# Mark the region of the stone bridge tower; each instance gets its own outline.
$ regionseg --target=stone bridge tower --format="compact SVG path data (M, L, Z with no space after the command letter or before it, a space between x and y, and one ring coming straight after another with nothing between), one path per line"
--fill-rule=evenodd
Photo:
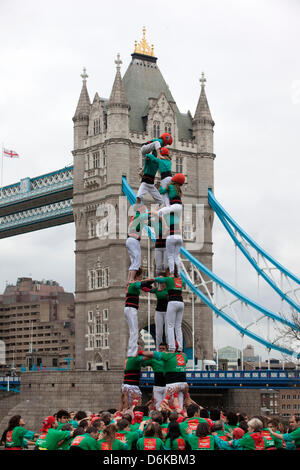
M183 202L190 205L184 216L184 242L191 248L196 229L193 217L196 204L203 204L202 226L204 237L203 244L193 251L194 255L210 268L212 267L212 229L213 215L208 205L207 190L213 187L213 168L215 156L213 152L213 123L205 92L205 80L202 75L200 95L194 116L181 113L158 67L153 48L147 44L144 29L141 43L136 42L131 61L123 78L121 76L121 61L118 55L116 62L116 74L109 99L101 98L97 93L91 103L86 82L88 77L84 68L82 89L74 117L74 184L73 205L76 228L76 290L75 307L76 329L76 369L119 369L123 367L127 345L128 330L123 311L126 282L129 259L125 245L124 222L119 222L119 214L127 204L122 199L122 175L126 176L135 192L139 185L138 169L142 166L140 148L144 142L166 131L173 135L173 143L171 148L173 171L185 173L187 182L183 192ZM213 350L212 312L198 300L195 304L195 355L199 358L212 358ZM190 351L193 343L192 336L191 295L186 291L183 330L186 351ZM139 315L140 328L147 327L148 300L146 294L141 296ZM147 239L142 244L142 264L147 267ZM116 214L116 237L112 236L111 222ZM151 323L154 323L154 298L151 302ZM151 275L153 272L153 250L151 250Z

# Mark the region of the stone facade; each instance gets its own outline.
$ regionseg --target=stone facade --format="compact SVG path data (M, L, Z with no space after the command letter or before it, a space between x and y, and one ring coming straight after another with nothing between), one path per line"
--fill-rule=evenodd
M122 175L126 177L133 189L137 191L140 181L138 170L142 165L141 144L169 130L174 138L171 148L173 172L183 172L186 176L183 200L184 204L204 204L204 244L192 253L211 269L212 265L212 231L213 215L207 200L208 188L213 188L214 161L213 144L213 123L206 97L203 78L195 116L180 113L167 85L157 66L156 57L135 52L122 80L120 68L121 62L118 56L116 74L109 100L100 98L97 92L91 104L87 88L87 75L84 70L82 90L74 117L74 185L73 204L76 229L76 288L75 307L76 329L76 368L114 370L123 366L127 346L128 330L124 317L124 297L129 259L125 245L127 235L123 220L118 220L124 202L119 199L122 194ZM195 301L195 355L200 358L212 359L213 349L212 313L203 303ZM183 325L185 348L192 348L191 299L186 292ZM139 325L142 330L148 323L147 298L142 296L139 314ZM116 214L116 239L111 236L101 237L101 228L107 232L115 229L110 224ZM147 240L142 242L142 259L147 272ZM154 307L151 307L151 323L154 323ZM120 238L120 231L125 231L125 237ZM153 275L153 261L149 271Z
M66 357L74 358L74 345L75 341L74 328L74 295L65 291L56 281L35 281L30 278L18 278L16 285L7 285L4 292L0 297L0 337L5 345L5 364L0 364L0 369L2 373L9 371L12 366L19 372L21 366L31 368L34 364L37 368L41 366L56 367L66 367L67 363Z

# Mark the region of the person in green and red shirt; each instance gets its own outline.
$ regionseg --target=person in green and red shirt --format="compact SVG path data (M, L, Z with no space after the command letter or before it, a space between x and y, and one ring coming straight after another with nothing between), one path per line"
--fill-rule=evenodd
M122 387L122 394L126 394L127 402L125 407L125 401L121 409L125 409L131 407L135 399L137 401L141 399L142 395L141 391L139 387L140 383L140 378L141 368L144 367L142 354L135 356L126 358L124 368L124 377ZM137 352L141 351L140 347L137 344Z
M166 436L165 445L165 449L168 450L186 450L186 443L184 438L182 437L179 424L175 421L172 422L168 424L168 432Z
M129 339L127 353L128 357L136 356L138 351L138 335L139 337L138 320L139 296L142 288L151 289L152 285L153 279L146 279L142 280L142 268L140 268L135 274L134 282L129 283L127 286L125 301L124 314L128 325L129 331Z
M238 415L235 413L231 411L230 411L228 412L227 412L225 421L224 426L226 432L232 433L233 430L238 427Z
M230 434L226 433L224 429L224 424L222 420L218 420L214 422L213 427L212 434L216 437L217 437L221 440L227 442L230 440L231 440ZM218 448L219 446L217 445L216 447Z
M234 447L229 443L232 441L232 437L235 440L241 439L245 433L244 429L239 428L235 428L232 433L226 432L224 429L224 422L221 420L216 420L211 433L214 437L215 441L215 448L221 450L242 450L242 448L238 446L238 444Z
M115 437L122 442L127 444L128 448L128 450L131 450L138 440L139 439L144 436L143 435L143 431L146 425L147 425L147 421L141 421L140 425L136 431L131 431L130 426L130 422L125 419L121 419L119 422L118 420L117 429L118 427Z
M184 305L182 294L183 283L179 275L178 276L177 266L175 266L173 271L175 275L171 275L164 277L156 277L155 281L159 283L164 283L168 292L168 301L166 315L165 314L166 332L168 347L170 353L176 350L180 352L183 350L182 317L183 319ZM176 349L176 340L178 344Z
M173 352L143 351L139 351L139 355L143 355L146 359L151 359L153 358L164 362L165 375L166 379L166 389L171 391L176 391L178 394L178 399L180 404L181 410L183 406L183 401L184 393L186 389L186 369L187 357L185 353L181 352Z
M158 162L161 157L157 157L152 154L146 154L144 157L144 166L142 172L138 172L142 179L140 186L137 193L136 202L138 208L143 200L143 198L147 193L151 194L155 202L161 206L163 205L163 199L160 193L154 184L157 171L159 166Z
M25 423L23 419L20 415L14 415L10 420L7 428L4 433L2 438L5 443L5 450L22 450L27 447L29 441L33 442L33 438L38 437L38 434L31 431L24 429Z
M103 431L103 438L98 440L97 442L97 446L98 450L127 450L128 448L127 444L117 439L116 440L117 426L114 424L109 424Z
M160 436L161 436L161 432L160 425L157 423L152 423L148 424L144 432L144 437L140 438L137 442L137 450L163 450L165 449L163 441Z
M268 420L267 427L269 430L273 438L276 449L282 449L286 448L286 444L283 440L278 438L279 437L275 437L274 433L280 433L281 435L281 432L279 428L279 419L275 418L272 418Z
M241 439L229 441L229 444L234 448L238 447L242 450L265 450L266 446L266 440L262 434L263 425L261 421L256 418L251 418L248 423L248 432L244 434Z
M146 205L140 205L136 211L135 215L131 217L128 228L128 236L126 242L126 246L130 259L130 265L129 267L127 283L134 282L137 272L140 268L141 264L141 251L140 242L144 225L150 224L151 219L151 215L148 211Z
M40 431L40 433L36 441L36 443L35 450L40 450L38 449L43 448L48 430L51 428L56 428L57 426L56 420L53 416L49 416L43 420L43 425Z
M153 358L148 360L144 360L143 365L146 366L151 366L154 374L153 397L155 401L155 407L157 411L159 409L164 397L166 390L166 382L164 370L164 362ZM157 350L160 352L167 352L167 344L161 342Z
M151 153L155 156L161 155L161 150L167 146L167 145L171 145L173 141L173 139L170 133L164 132L166 133L161 134L159 138L155 138L151 140L146 142L141 148L141 152L143 156L147 154Z
M187 435L187 440L192 450L215 450L215 440L213 436L209 434L209 426L207 422L202 422L198 424L195 434L192 434L192 430L188 430Z
M54 415L56 417L57 423L57 430L60 430L63 426L69 422L71 418L69 413L67 410L61 409Z
M43 443L39 448L42 450L57 450L71 438L73 437L73 434L74 430L72 426L67 423L65 423L59 430L58 425L55 429L55 425L49 429L46 435L45 439ZM68 425L68 430L63 430L62 428Z
M187 407L187 419L180 423L180 431L183 438L186 439L188 434L190 433L195 434L196 430L200 422L206 422L206 420L205 419L200 417L200 407L197 405L192 404Z
M293 415L289 419L290 432L282 434L282 433L275 432L269 427L270 432L271 430L271 434L275 439L279 440L282 440L285 445L286 445L286 449L289 450L295 449L296 450L300 450L300 417L297 417Z
M80 435L78 435L73 439L71 443L70 448L71 451L78 450L98 450L97 441L99 433L97 428L93 426L89 426L84 434Z

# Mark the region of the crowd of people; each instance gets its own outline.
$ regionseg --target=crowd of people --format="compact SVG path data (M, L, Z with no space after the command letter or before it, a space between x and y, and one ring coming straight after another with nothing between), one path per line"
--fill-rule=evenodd
M43 421L41 429L37 432L26 429L24 421L20 415L13 416L9 421L8 426L1 437L1 444L7 450L22 450L26 449L43 450L68 450L72 451L87 450L99 451L103 450L120 451L130 450L157 451L165 450L174 451L221 450L246 450L250 451L263 450L300 450L300 417L290 416L288 424L284 424L276 417L256 416L249 418L246 414L217 409L206 409L193 402L186 391L184 398L184 411L180 408L176 390L171 397L171 406L163 403L160 411L155 410L152 401L142 406L136 396L131 407L122 411L111 409L97 413L88 413L84 411L72 412L65 410L60 410L52 416L46 417Z

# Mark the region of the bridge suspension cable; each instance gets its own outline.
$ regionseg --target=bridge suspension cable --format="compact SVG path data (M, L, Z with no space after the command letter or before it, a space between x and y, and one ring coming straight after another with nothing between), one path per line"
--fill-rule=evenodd
M300 278L288 270L270 255L255 242L234 220L225 210L217 200L209 188L208 195L208 199L209 203L233 241L236 247L240 250L256 271L272 288L280 297L283 301L287 302L292 309L300 313L300 302L297 293L300 289ZM274 276L274 272L277 272L281 275L279 280ZM284 279L287 285L287 289L284 293L283 287ZM297 284L296 288L292 287L291 280ZM264 263L261 268L260 263Z

